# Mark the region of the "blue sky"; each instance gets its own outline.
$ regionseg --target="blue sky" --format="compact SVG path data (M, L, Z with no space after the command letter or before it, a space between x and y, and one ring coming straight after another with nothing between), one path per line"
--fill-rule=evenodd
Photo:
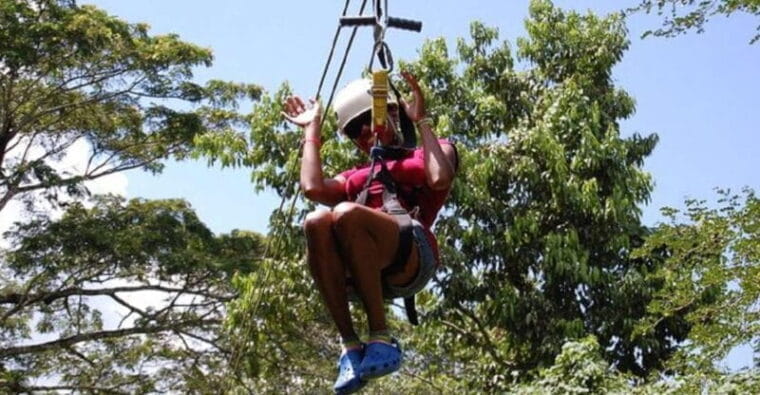
M651 203L644 210L644 223L653 224L659 219L659 207L680 206L685 197L712 199L714 187L728 187L738 191L743 186L759 187L760 177L756 171L760 144L756 125L760 124L759 100L760 82L756 71L760 62L760 45L747 45L758 22L747 16L718 17L707 26L707 32L669 39L651 38L642 40L638 37L645 29L658 26L657 16L638 15L628 21L632 47L614 70L614 80L637 100L637 113L622 124L622 133L659 133L660 143L644 167L653 174L656 184ZM212 49L215 55L214 67L197 71L198 80L215 78L256 83L273 92L284 80L303 96L314 95L344 1L294 2L220 0L215 2L168 0L98 0L91 2L129 21L150 23L153 33L177 33L184 39ZM153 198L182 197L190 201L201 217L216 232L226 232L236 228L266 232L269 211L279 203L271 194L254 195L247 171L208 169L205 163L169 164L163 175L156 177L137 171L128 174L127 196ZM446 37L452 50L456 37L467 37L470 21L478 19L499 29L501 38L512 42L524 34L523 21L527 14L528 1L481 0L470 2L447 0L389 1L390 14L423 20L423 33L390 31L387 38L396 59L413 59L425 38ZM366 63L371 49L371 30L364 30L354 45L341 83L354 79ZM554 3L564 8L605 13L618 10L607 2L568 0ZM351 9L358 10L360 1L354 0ZM340 56L346 41L342 40L338 45Z
M686 197L713 200L715 187L730 188L737 191L746 185L760 190L760 176L757 171L760 142L757 127L760 123L760 79L757 71L760 64L760 44L748 45L758 23L756 19L743 15L717 18L709 23L704 34L692 33L672 39L639 38L642 32L659 24L657 16L636 15L628 21L632 46L614 70L616 84L630 93L637 101L637 111L632 118L622 123L622 134L657 132L661 141L644 166L653 175L656 185L651 202L644 210L644 222L652 225L660 219L659 208L665 206L681 207ZM314 95L344 1L277 1L245 0L190 1L172 0L92 0L83 2L92 3L131 22L145 22L152 26L152 33L177 33L185 40L214 49L215 65L196 74L200 81L210 78L255 83L272 92L285 80L304 97ZM209 169L204 162L169 163L162 175L157 177L137 171L128 173L127 197L162 198L184 198L190 202L204 222L217 234L237 228L266 232L269 213L280 202L272 193L254 194L248 171ZM499 29L500 37L514 44L517 37L525 35L523 21L527 15L528 1L481 0L475 1L434 0L392 1L388 4L390 15L422 20L423 33L390 31L386 37L395 59L414 59L418 49L426 38L445 37L453 51L456 37L468 37L469 22L476 19ZM363 30L355 44L341 84L357 77L368 60L371 49L371 30ZM559 7L605 14L635 4L635 0L618 2L578 1L554 1ZM732 367L751 363L751 355L746 352L733 358ZM348 35L346 30L338 46L338 56L342 55ZM353 0L351 10L357 11L361 1Z

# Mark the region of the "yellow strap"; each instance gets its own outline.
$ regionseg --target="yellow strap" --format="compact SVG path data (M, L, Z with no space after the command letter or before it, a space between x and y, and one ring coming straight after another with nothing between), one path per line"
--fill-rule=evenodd
M377 131L381 128L384 128L386 124L387 114L387 101L389 89L388 80L388 70L379 70L372 73L372 78L373 82L372 89L373 102L372 109L372 121L373 131Z

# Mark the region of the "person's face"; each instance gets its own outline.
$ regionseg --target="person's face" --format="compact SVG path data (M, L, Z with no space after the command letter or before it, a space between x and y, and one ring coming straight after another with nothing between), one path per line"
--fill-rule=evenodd
M377 138L379 138L381 145L389 145L393 143L395 139L394 129L399 123L399 107L395 104L389 104L387 108L388 117L391 124L386 124L386 128L378 133L374 133L371 126L371 111L367 111L349 123L344 129L344 133L356 143L362 151L367 152L374 146Z

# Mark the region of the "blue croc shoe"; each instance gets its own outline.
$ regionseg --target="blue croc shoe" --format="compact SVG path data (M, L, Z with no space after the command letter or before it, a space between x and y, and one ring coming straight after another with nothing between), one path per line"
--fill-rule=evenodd
M360 370L360 375L362 380L367 380L377 378L392 373L400 368L402 360L402 350L395 338L392 345L384 342L374 342L366 344L365 348L364 357L361 363Z
M360 379L359 370L364 354L364 348L354 349L341 354L338 364L339 371L338 376L333 388L336 394L348 394L356 392L363 387L366 383Z

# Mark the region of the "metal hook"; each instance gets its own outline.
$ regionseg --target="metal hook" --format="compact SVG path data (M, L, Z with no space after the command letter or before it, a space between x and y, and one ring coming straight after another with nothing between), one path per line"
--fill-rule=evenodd
M340 26L373 26L375 43L372 49L372 55L369 64L369 70L372 70L375 54L379 58L382 65L387 71L392 71L394 66L391 52L388 45L384 39L385 33L388 28L397 28L405 30L417 31L421 31L422 23L418 21L404 19L389 16L388 9L388 0L377 0L373 0L375 16L356 16L348 17L344 16L340 18ZM381 1L383 2L385 10L381 5Z
M374 62L375 54L380 60L382 68L390 73L394 68L394 63L393 59L392 54L388 45L385 41L381 41L374 44L369 65L368 70L372 71Z

